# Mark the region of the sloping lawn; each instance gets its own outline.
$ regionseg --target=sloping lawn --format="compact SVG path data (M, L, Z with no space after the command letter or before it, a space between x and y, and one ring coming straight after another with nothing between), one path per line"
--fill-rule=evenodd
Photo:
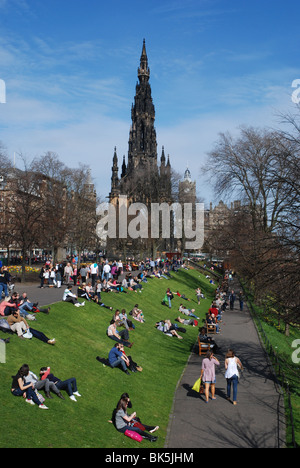
M198 270L181 270L177 273L172 273L172 279L150 279L141 293L107 293L102 295L104 302L115 310L125 308L128 313L136 303L143 309L146 323L134 322L136 329L130 332L130 341L134 342L133 348L125 350L144 370L127 375L119 369L112 369L95 360L97 356L107 358L109 350L115 345L105 334L113 312L88 301L84 307L77 308L72 305L61 302L52 305L50 315L38 314L37 321L29 323L32 327L43 332L50 338L56 338L56 346L50 346L34 338L30 340L21 340L15 335L11 336L11 341L6 347L6 364L0 364L1 425L0 446L26 448L79 448L99 447L106 448L155 447L145 440L140 444L119 433L108 421L121 394L128 391L134 406L129 412L136 411L143 423L160 426L155 448L163 448L175 389L197 337L198 327L187 326L182 340L166 336L154 328L155 322L161 319L169 319L173 322L179 314L178 309L181 302L196 310L201 319L200 324L211 302L215 287ZM49 412L27 404L23 399L11 396L11 378L25 362L29 365L31 370L38 375L40 367L50 366L54 374L62 380L75 376L81 396L76 403L70 400L64 392L66 400L62 401L55 396L53 400L46 400ZM178 290L190 298L191 302L183 301L178 297L174 297L171 310L160 303L168 286L173 292ZM195 290L199 285L207 298L197 305ZM0 332L1 339L9 336Z

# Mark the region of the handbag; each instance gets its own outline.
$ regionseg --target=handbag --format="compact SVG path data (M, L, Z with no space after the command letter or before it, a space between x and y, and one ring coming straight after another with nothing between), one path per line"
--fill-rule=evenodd
M136 419L133 419L133 427L136 427L143 431L145 431L145 427L141 424L141 422Z

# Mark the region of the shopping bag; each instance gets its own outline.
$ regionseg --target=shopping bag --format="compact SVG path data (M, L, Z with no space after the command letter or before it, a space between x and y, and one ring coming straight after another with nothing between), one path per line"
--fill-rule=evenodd
M196 391L198 393L200 392L201 380L201 378L199 378L194 384L192 388L192 390Z

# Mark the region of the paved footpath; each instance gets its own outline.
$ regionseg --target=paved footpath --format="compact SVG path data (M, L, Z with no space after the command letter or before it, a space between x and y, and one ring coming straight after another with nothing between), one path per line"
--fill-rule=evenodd
M67 286L63 284L61 288L49 288L48 286L41 289L38 283L32 284L34 283L16 283L15 286L14 291L19 293L20 295L24 292L26 292L28 297L31 302L38 302L40 307L54 303L62 300L64 291ZM77 294L77 288L74 287L74 293Z
M255 326L251 318L248 307L244 304L244 312L239 311L239 302L236 300L234 311L227 310L223 314L223 321L221 325L221 333L213 336L221 350L216 356L220 361L220 366L216 368L216 394L217 400L210 400L206 405L204 396L193 391L192 386L200 375L202 359L206 356L199 356L197 351L192 353L176 390L168 431L165 448L283 448L285 444L285 422L283 397L274 377L264 350L261 345ZM234 349L236 354L242 362L244 369L239 382L237 402L236 406L226 400L226 380L224 376L224 364L226 351L230 347ZM238 292L238 285L234 279L234 290Z

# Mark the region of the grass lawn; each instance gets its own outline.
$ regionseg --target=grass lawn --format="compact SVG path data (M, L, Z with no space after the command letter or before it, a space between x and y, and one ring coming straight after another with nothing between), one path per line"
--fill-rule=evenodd
M50 338L56 338L56 346L50 346L38 340L20 340L15 334L6 348L6 364L0 364L1 426L0 447L19 448L90 448L99 447L106 448L155 447L145 440L140 444L119 433L108 421L121 394L128 391L133 404L133 409L145 424L160 425L155 448L163 448L175 390L197 336L198 327L187 326L183 340L166 336L154 328L155 322L161 319L169 319L173 322L179 314L178 307L183 302L196 310L202 321L214 295L215 286L210 284L203 274L196 270L181 270L172 274L172 279L150 279L141 294L131 291L127 294L105 293L101 296L105 303L115 309L125 308L128 313L137 302L142 309L146 320L144 324L134 321L136 329L130 332L130 341L134 342L133 348L124 350L143 368L143 372L125 374L120 370L104 366L96 360L97 356L107 358L109 350L115 345L105 334L113 312L89 302L85 307L77 308L72 305L61 302L52 305L50 315L38 314L37 321L29 323L32 327L43 332ZM22 398L11 395L11 378L25 362L36 375L42 366L50 366L54 374L62 380L76 376L81 397L76 404L68 398L64 401L57 398L45 401L50 411L44 411L27 404ZM175 296L170 309L160 303L168 286L173 291L178 290L193 300L188 303ZM195 290L199 285L207 299L197 306ZM0 332L1 339L9 336Z
M276 315L265 314L259 307L255 307L256 313L260 320L260 323L273 349L277 356L277 362L273 361L274 368L280 377L279 364L284 374L284 381L288 383L291 396L291 401L295 431L295 440L298 446L300 446L300 386L299 382L300 368L299 364L300 348L300 331L299 326L290 326L290 336L285 336L283 323L279 325ZM290 415L287 397L286 400L287 428L287 445L291 448L291 434Z

